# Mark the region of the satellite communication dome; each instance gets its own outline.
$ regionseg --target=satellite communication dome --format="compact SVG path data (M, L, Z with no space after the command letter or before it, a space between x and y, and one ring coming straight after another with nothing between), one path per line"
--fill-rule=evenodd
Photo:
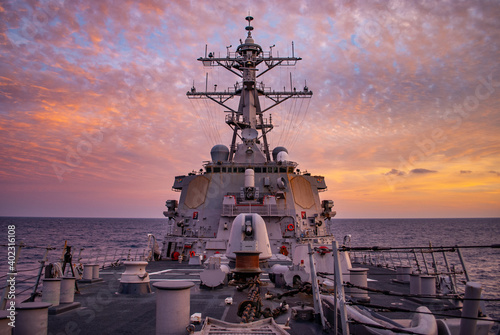
M216 163L219 162L227 162L229 157L229 150L227 146L220 144L214 146L211 150L210 155L211 153L212 162Z
M279 146L280 147L275 147L273 150L272 154L274 162L275 161L277 161L278 154L283 151L287 153L288 155L288 151L285 147Z

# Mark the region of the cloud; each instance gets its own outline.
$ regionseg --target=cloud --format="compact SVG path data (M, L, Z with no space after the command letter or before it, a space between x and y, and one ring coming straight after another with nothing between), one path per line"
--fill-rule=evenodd
M418 169L412 169L410 172L410 173L415 174L422 174L437 173L437 171L426 169L420 168L416 168Z
M304 59L295 66L277 69L261 77L266 86L278 90L291 85L300 89L306 84L315 93L310 101L286 102L272 112L275 128L269 135L271 146L286 145L292 158L301 164L300 168L328 174L344 190L360 185L360 194L376 193L380 176L397 177L438 172L440 177L458 171L469 171L470 161L482 171L493 170L499 163L498 154L500 67L500 4L493 2L461 2L453 6L431 2L373 1L324 2L254 1L243 11L240 4L229 1L197 4L185 1L12 1L1 4L0 21L0 149L0 181L4 194L14 193L16 184L28 180L36 190L50 189L60 196L78 189L68 184L80 182L108 195L111 200L124 183L139 190L150 180L149 188L161 181L163 193L168 194L173 176L198 169L209 156L210 147L217 143L230 144L231 131L224 122L223 108L186 99L185 94L193 85L203 91L208 72L208 88L229 89L238 78L219 68L205 68L195 60L207 50L224 56L228 45L232 51L246 35L244 18L250 9L254 18L252 35L267 53L273 44L273 55L288 56L293 54ZM67 168L62 184L56 177L53 163ZM102 132L102 140L92 142L85 135ZM468 173L473 181L482 184L480 173ZM410 178L399 178L410 188ZM30 203L20 196L19 203ZM105 191L100 185L109 182Z
M383 175L388 176L404 176L406 173L404 171L400 171L396 169L391 169L391 170Z
M471 174L472 172L473 171L467 170L460 170L460 174Z

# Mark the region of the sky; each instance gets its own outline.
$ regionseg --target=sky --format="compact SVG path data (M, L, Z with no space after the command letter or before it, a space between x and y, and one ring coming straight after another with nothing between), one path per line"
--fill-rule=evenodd
M320 198L334 200L338 218L387 218L500 217L500 1L349 1L233 1L90 0L2 1L0 7L0 216L127 217L161 218L166 199L178 199L179 194L171 190L175 176L199 170L215 144L230 144L231 129L224 123L224 110L212 102L187 100L186 93L193 85L199 90L231 87L238 78L220 68L204 68L197 58L205 55L205 50L224 56L246 38L246 15L253 15L254 41L275 55L302 57L296 66L277 68L261 77L265 84L278 88L307 86L313 93L311 100L299 102L301 109L289 102L271 113L276 126L270 137L271 148L282 144L288 148L290 159L299 163L298 169L325 176L328 189Z

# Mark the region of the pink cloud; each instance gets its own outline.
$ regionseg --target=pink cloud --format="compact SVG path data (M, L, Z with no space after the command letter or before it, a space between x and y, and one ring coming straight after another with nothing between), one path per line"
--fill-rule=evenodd
M293 71L293 85L301 89L306 83L314 93L307 114L299 114L296 120L303 120L300 127L285 127L290 119L289 106L273 113L274 122L283 122L270 137L274 146L286 142L292 157L300 163L299 167L321 173L324 168L334 179L333 166L340 171L354 171L371 183L378 183L383 171L398 169L400 156L407 160L417 151L418 162L430 170L442 170L426 164L454 164L468 159L485 166L499 164L497 143L500 95L498 86L466 116L453 112L453 106L473 102L480 79L492 75L493 83L500 82L499 54L500 32L498 20L500 5L493 3L463 3L450 6L428 3L372 3L353 1L344 4L277 1L256 1L249 9L230 1L192 5L185 1L88 1L8 2L0 8L0 119L1 137L0 180L6 193L17 193L19 204L24 201L14 187L28 177L35 189L51 189L51 195L60 199L74 184L81 188L83 202L87 189L108 182L105 191L110 199L125 185L147 194L142 187L155 188L161 181L163 193L169 194L172 176L199 169L202 161L208 159L210 148L217 141L228 141L230 130L224 123L220 108L188 101L184 94L193 86L204 90L205 74L209 72L209 86L231 86L235 78L215 69L205 69L196 59L204 54L205 48L224 55L230 43L235 48L246 35L244 18L251 9L254 39L266 50L275 43L273 53L290 56L292 40L296 55L304 58L296 67L274 71L278 77L263 76L264 83L274 87L289 86L289 71ZM433 152L423 152L419 145L439 129L443 132L439 142L434 138ZM67 165L64 182L59 182L52 164ZM102 140L92 142L85 135L102 132ZM80 159L67 164L72 151L79 153ZM138 216L160 216L162 212L146 213L138 209ZM337 187L347 190L355 185L346 181ZM19 216L27 209L19 205ZM489 89L484 87L479 91L484 95Z

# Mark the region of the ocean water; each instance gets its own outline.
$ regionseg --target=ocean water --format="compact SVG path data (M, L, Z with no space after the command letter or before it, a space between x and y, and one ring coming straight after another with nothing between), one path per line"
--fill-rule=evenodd
M142 255L148 243L148 234L155 234L161 247L161 238L166 230L166 219L63 218L38 218L0 217L0 281L8 271L7 242L9 225L14 225L16 242L23 242L26 246L21 249L18 270L32 276L36 274L41 260L48 245L56 249L48 252L48 262L57 262L61 257L65 241L72 246L74 254L73 260L77 261L78 257L93 257L91 253L100 248L101 257L104 252L111 258ZM338 241L342 242L345 235L351 235L351 247L424 247L432 243L432 247L449 246L485 246L500 244L500 218L465 219L335 219L333 231ZM471 279L482 284L485 298L500 300L500 248L475 248L462 251ZM486 305L488 313L495 319L500 319L500 301L488 301ZM457 262L455 258L450 258L450 262Z

